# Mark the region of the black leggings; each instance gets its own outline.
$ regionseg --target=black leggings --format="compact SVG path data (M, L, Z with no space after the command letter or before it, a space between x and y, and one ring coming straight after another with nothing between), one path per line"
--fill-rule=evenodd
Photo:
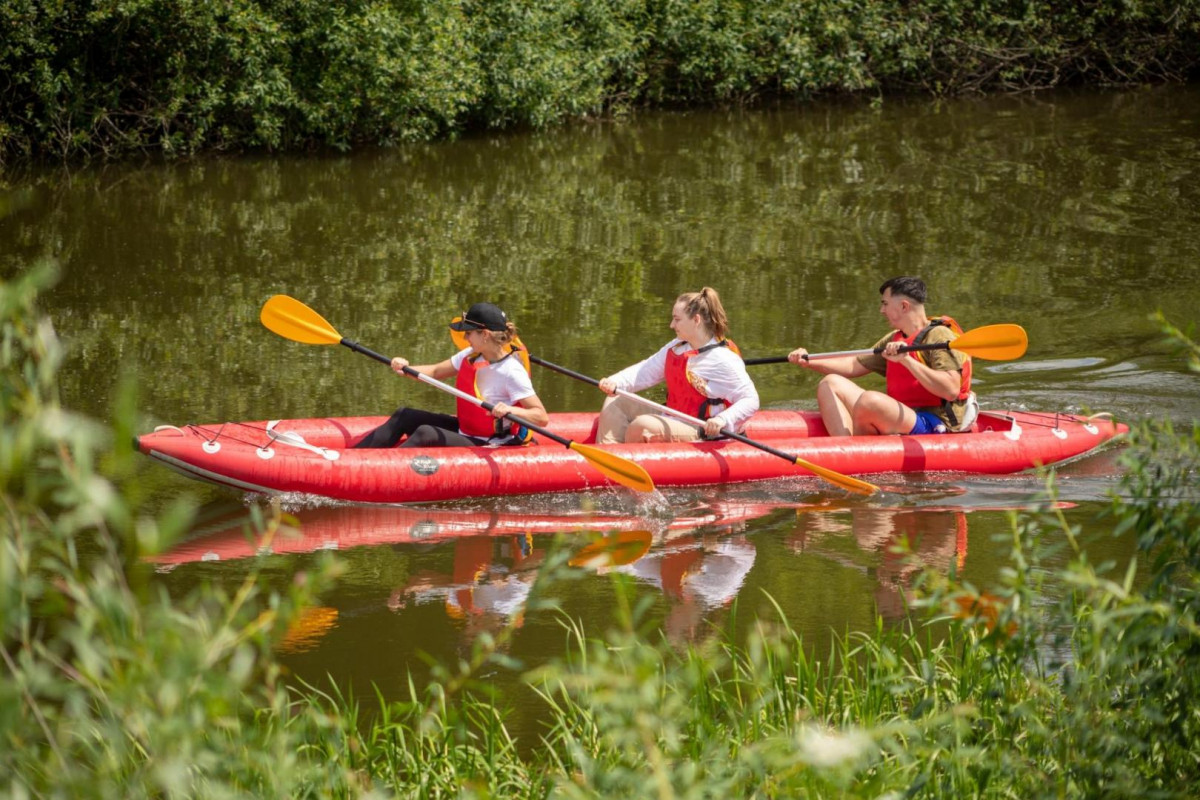
M368 433L354 448L394 448L405 435L409 436L400 447L476 446L483 441L458 433L458 420L456 416L403 407L392 414L386 422Z

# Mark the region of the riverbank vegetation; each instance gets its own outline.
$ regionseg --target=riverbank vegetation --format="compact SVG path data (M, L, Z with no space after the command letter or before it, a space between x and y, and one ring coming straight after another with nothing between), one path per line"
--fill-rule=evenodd
M277 151L424 141L480 130L548 126L565 120L622 114L632 109L853 93L879 98L888 92L913 91L940 95L979 91L1025 91L1071 84L1128 86L1193 78L1200 58L1200 0L1077 3L944 0L917 4L898 0L698 0L694 2L631 0L350 0L346 2L247 0L207 3L148 0L60 4L20 0L0 4L0 164L19 158L68 159L83 156L258 149Z
M233 590L202 586L183 598L168 598L142 560L186 532L192 511L186 500L153 515L145 510L130 446L135 392L125 389L111 423L79 418L59 403L55 386L64 350L35 304L52 273L43 266L0 286L0 529L0 792L6 796L537 797L1187 797L1200 773L1196 708L1200 707L1200 633L1195 614L1200 545L1196 476L1200 461L1200 425L1184 432L1162 423L1137 424L1123 456L1125 471L1111 507L1113 532L1137 537L1138 557L1120 574L1089 560L1085 543L1055 508L1013 519L1010 565L1002 586L983 592L943 575L924 578L908 624L844 636L829 653L812 654L783 618L759 621L749 638L724 638L680 651L643 626L638 607L621 608L602 639L563 618L569 653L525 678L543 700L547 726L540 742L517 742L506 732L503 699L489 700L480 669L520 669L501 655L504 632L478 638L472 657L437 673L405 703L365 703L334 689L286 688L272 649L339 570L333 558L293 580L288 591L270 590L253 575ZM540 570L529 613L549 613L546 587L569 572L564 552ZM1200 347L1162 322L1197 370Z

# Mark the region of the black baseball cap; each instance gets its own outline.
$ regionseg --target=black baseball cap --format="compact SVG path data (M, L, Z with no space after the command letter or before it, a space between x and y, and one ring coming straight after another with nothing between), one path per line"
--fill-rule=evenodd
M503 331L507 330L507 318L504 312L496 305L489 303L475 303L462 316L459 320L450 323L450 328L457 331L482 330Z

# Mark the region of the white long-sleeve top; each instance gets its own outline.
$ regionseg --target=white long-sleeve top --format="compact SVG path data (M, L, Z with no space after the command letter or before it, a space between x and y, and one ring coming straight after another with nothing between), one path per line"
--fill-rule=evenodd
M740 356L728 347L714 347L689 359L687 369L707 385L704 392L708 397L726 399L730 405L717 414L727 425L740 432L759 407L759 396ZM636 393L665 381L665 367L668 350L673 350L678 356L694 348L686 342L673 339L651 356L610 376L617 388ZM715 344L718 340L714 337L708 344Z

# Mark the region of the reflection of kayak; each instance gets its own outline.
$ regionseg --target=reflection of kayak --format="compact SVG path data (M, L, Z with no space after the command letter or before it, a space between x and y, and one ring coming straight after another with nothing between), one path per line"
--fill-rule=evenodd
M546 440L531 448L431 448L356 450L347 448L385 418L356 417L164 427L136 439L140 451L190 477L252 492L310 494L351 501L384 503L427 502L473 497L571 491L614 485L579 453ZM828 437L815 411L763 411L752 420L745 435L819 465L846 474L943 472L1011 473L1080 456L1127 429L1124 425L1067 415L1021 412L983 412L972 433L919 436ZM613 453L641 464L659 487L735 483L812 475L788 461L747 445L725 441L604 446ZM551 414L550 430L569 439L588 444L594 437L596 414Z
M485 536L495 537L568 533L644 532L655 527L677 532L708 526L723 526L747 522L786 506L774 503L720 502L698 513L679 516L666 523L656 523L635 515L575 512L564 514L527 514L486 510L480 511L390 506L323 507L300 512L298 528L284 527L270 535L249 535L243 516L213 525L151 560L163 567L198 561L226 561L268 554L302 553L367 546L428 543Z

